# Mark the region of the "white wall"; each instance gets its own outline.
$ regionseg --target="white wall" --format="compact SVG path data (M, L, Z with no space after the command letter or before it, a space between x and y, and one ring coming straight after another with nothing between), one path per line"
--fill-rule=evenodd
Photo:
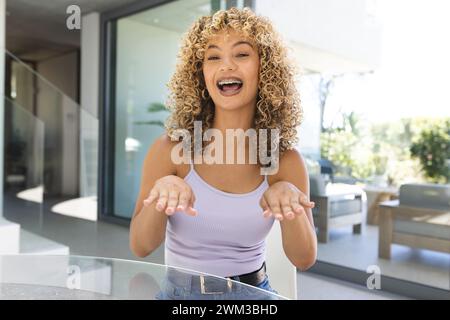
M92 12L82 17L81 32L81 101L81 106L94 116L98 117L99 85L99 62L100 40L100 16L98 12Z
M97 196L98 162L98 140L99 128L98 126L99 94L100 32L100 16L98 12L93 12L82 17L81 30L81 97L80 101L81 111L80 136L80 171L79 176L81 197L90 196Z
M317 71L328 71L334 69L338 71L353 70L370 70L379 65L381 49L381 27L377 19L375 8L376 0L316 0L312 1L306 0L284 0L280 1L264 0L257 0L255 4L255 12L268 17L285 39L294 44L304 67Z

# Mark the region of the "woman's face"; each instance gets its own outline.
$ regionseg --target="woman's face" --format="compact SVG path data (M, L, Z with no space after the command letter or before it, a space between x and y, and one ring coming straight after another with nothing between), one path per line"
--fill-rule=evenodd
M258 87L259 67L259 56L255 44L250 41L242 35L234 31L222 31L210 39L206 46L206 50L203 65L203 73L207 89L216 107L232 110L256 104L256 100Z

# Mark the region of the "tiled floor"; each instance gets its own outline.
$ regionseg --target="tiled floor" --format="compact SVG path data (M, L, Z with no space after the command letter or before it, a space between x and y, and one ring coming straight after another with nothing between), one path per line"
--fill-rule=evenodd
M444 289L449 290L450 282L450 254L427 250L410 248L410 247L392 244L392 256L390 260L378 258L378 226L367 225L362 228L362 234L352 234L352 227L337 228L330 231L330 241L325 244L319 244L318 251L318 260L344 266L366 272L367 268L372 265L378 266L382 275L388 276Z
M298 272L297 279L298 300L321 300L325 299L338 300L403 300L410 298L378 290L370 290L362 286L328 277L308 272Z
M94 222L47 212L39 214L31 204L25 210L21 203L14 204L9 200L9 206L5 211L5 218L18 223L27 231L68 246L71 254L92 256L111 257L160 263L164 260L162 246L150 256L144 259L136 258L130 251L128 245L128 227L100 221ZM298 272L298 299L305 299L406 299L404 297L380 291L374 291L346 282L306 272Z

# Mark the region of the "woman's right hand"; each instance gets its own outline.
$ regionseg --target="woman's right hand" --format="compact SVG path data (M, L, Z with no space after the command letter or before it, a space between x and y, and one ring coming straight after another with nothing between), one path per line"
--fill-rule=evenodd
M191 188L184 180L177 176L173 175L169 175L161 178L156 181L148 197L143 202L144 206L149 206L152 202L156 200L156 210L160 212L164 212L168 215L172 215L177 211L182 211L192 216L196 216L198 214L197 210L192 207L195 201L195 196Z

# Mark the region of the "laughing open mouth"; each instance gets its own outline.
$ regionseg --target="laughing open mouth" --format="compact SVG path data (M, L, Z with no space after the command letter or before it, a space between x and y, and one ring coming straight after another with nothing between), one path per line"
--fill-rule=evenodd
M229 96L237 94L241 89L243 85L243 81L238 78L225 78L227 79L222 79L217 82L217 86L221 94L225 96Z

